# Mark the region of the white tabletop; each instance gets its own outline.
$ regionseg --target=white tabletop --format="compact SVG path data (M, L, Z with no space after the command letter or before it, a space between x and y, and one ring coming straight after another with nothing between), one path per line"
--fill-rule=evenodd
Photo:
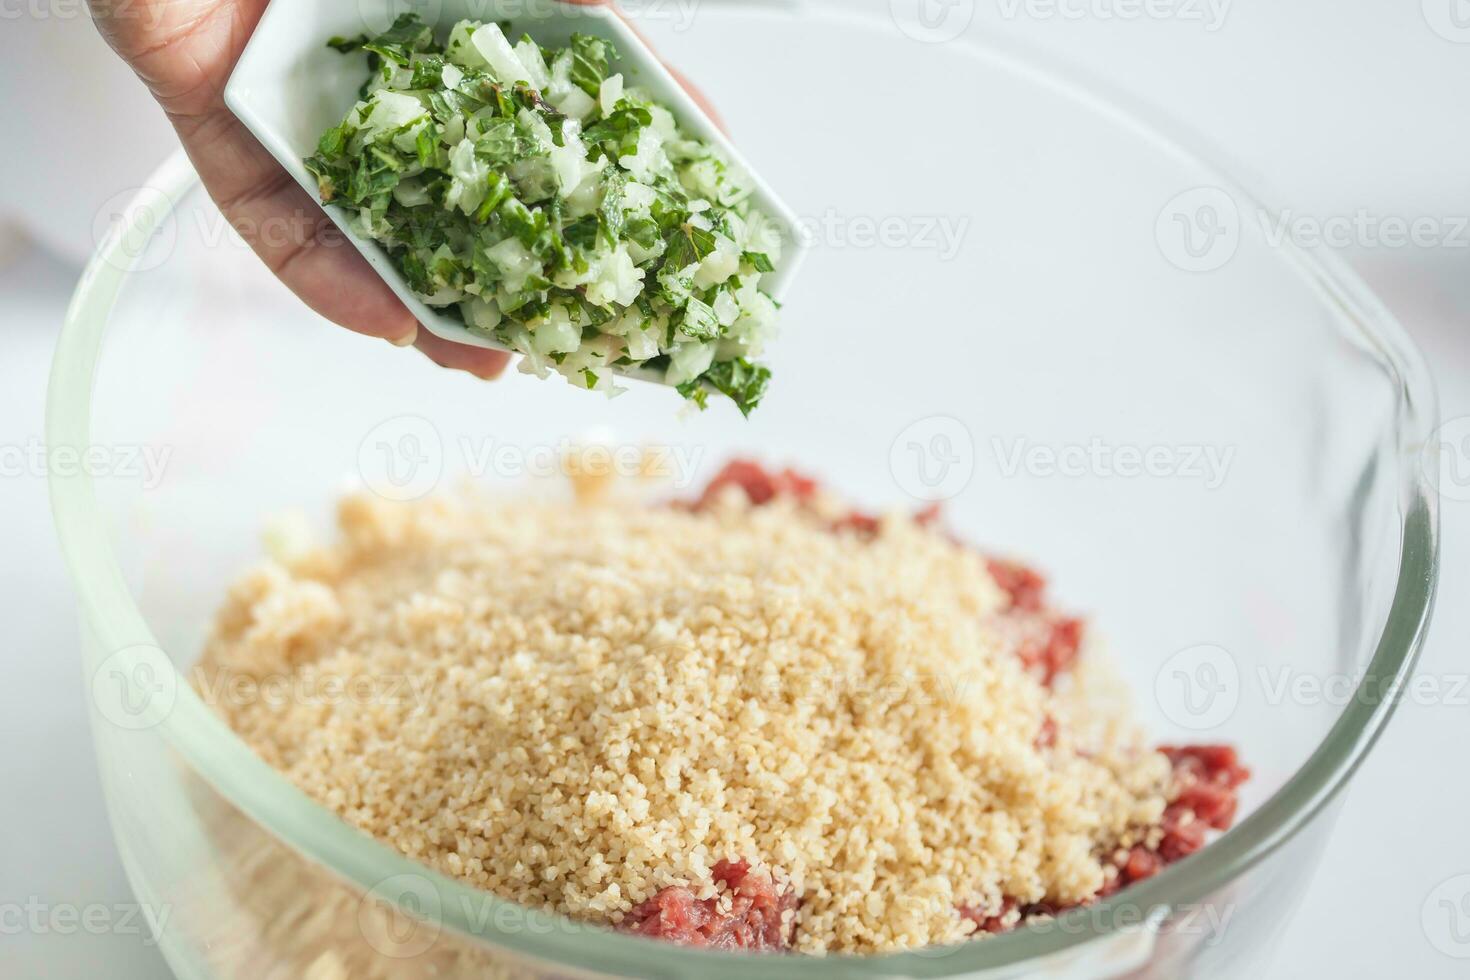
M1470 4L1459 0L1350 5L1334 0L1155 0L846 0L908 15L922 1L941 31L968 19L968 31L1001 33L1064 56L1189 122L1265 179L1274 199L1313 221L1366 216L1356 227L1382 228L1384 219L1432 219L1445 241L1433 247L1388 247L1353 231L1349 258L1414 333L1438 375L1445 418L1470 416L1470 231L1455 232L1456 217L1470 215L1470 127L1464 126L1463 99L1470 86L1470 25ZM92 756L76 649L77 620L55 546L41 477L7 471L0 478L5 547L0 549L0 619L8 624L13 676L0 689L0 954L4 976L153 978L167 975L159 955L117 912L130 898L106 824ZM1470 732L1470 702L1452 697L1447 704L1406 703L1355 782L1311 889L1285 934L1272 974L1282 978L1310 976L1446 978L1464 976L1469 962L1446 955L1444 909L1426 903L1441 882L1470 872L1470 840L1463 831L1470 795L1458 758ZM0 449L27 446L41 439L44 385L52 344L77 269L34 249L0 268L0 317L5 339L0 365ZM1470 610L1458 600L1470 585L1470 504L1446 502L1442 597L1421 669L1447 682L1466 677ZM29 99L37 112L65 114L54 91L24 77L4 82L9 113ZM650 33L676 51L680 27L698 31L698 0L668 0L642 8L695 12L693 21L670 17L648 23ZM0 219L40 192L23 173L0 184ZM113 926L94 934L60 913L103 905ZM80 46L89 24L19 21L4 31L74 32ZM88 149L80 133L59 154Z

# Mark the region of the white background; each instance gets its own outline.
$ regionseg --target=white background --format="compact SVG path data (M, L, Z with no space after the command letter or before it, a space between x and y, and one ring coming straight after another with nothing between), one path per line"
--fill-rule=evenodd
M1470 89L1470 27L1455 31L1451 13L1470 26L1466 0L1237 0L1233 3L1103 0L923 0L934 14L969 20L968 31L1010 37L1067 59L1186 122L1255 174L1270 200L1302 215L1444 220L1470 215L1470 135L1464 104ZM0 976L159 978L167 969L141 936L15 930L14 908L36 900L51 906L127 903L130 896L107 829L89 746L70 593L55 549L42 479L0 475L0 620L7 625L10 674L0 688ZM0 447L41 439L45 372L66 300L78 272L73 260L92 238L91 218L107 195L140 180L165 147L162 122L129 93L73 4L0 3L0 120L10 144L0 164L0 222L29 224L48 250L0 232ZM1273 976L1464 977L1470 965L1435 948L1424 928L1425 901L1440 882L1470 872L1470 784L1463 765L1470 706L1406 704L1354 784L1321 867L1277 958ZM1470 240L1436 246L1392 248L1359 240L1345 254L1415 335L1437 375L1446 419L1470 415ZM1470 504L1448 501L1444 510L1445 558L1439 610L1421 669L1446 679L1469 672L1470 611L1460 599L1470 587ZM679 41L665 21L649 28L674 53ZM843 0L886 10L890 0Z

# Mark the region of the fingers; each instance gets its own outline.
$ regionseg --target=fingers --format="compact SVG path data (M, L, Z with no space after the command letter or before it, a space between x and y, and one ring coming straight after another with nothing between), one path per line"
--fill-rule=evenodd
M509 359L505 353L448 342L421 329L414 316L295 180L269 160L269 166L253 158L266 152L257 145L228 151L225 170L216 183L223 188L242 189L232 197L216 199L232 225L246 239L272 272L311 308L328 319L358 333L417 348L443 367L462 370L488 381L501 375ZM274 172L252 187L238 175L256 170L256 165ZM212 166L227 152L222 146L205 157ZM247 132L240 139L253 141Z
M484 380L493 380L502 374L509 361L509 355L503 352L453 343L442 339L424 330L420 330L414 345L434 362L442 367L465 371Z
M334 228L309 194L299 187L222 103L223 86L265 6L264 0L93 0L93 12L107 39L143 79L168 114L203 183L227 219L274 273L311 308L333 321L363 334L389 339L403 338L415 329L415 319L366 262Z
M268 267L289 288L311 308L333 322L369 336L392 340L404 338L416 328L415 318L300 185L274 161L233 116L221 115L198 127L181 120L179 130L192 161L228 221Z
M168 114L206 188L230 222L267 265L307 305L326 318L359 333L415 346L437 363L488 379L500 375L508 362L507 354L451 343L419 329L411 313L323 213L314 198L291 178L222 103L223 87L269 0L90 0L93 17L106 39L148 86ZM680 82L723 129L707 100L677 73ZM589 7L607 0L569 0Z
M147 85L169 117L201 179L226 218L278 278L317 313L356 332L405 345L415 342L439 363L488 378L503 370L506 356L420 336L415 318L319 207L229 111L222 99L225 84L268 0L90 0L93 17L105 38Z

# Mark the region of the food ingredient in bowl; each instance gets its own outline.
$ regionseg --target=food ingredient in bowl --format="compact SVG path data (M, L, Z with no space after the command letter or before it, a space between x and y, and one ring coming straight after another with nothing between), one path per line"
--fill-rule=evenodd
M1048 608L1039 576L986 559L940 532L934 515L856 515L802 476L736 463L697 502L676 507L466 498L407 505L354 496L340 506L341 542L261 567L237 584L219 618L196 678L232 727L268 762L342 818L442 872L515 901L645 935L704 946L870 954L954 942L1094 900L1193 851L1233 817L1235 786L1245 777L1228 748L1156 752L1145 746L1099 657L1080 656L1081 624ZM275 685L290 697L250 696Z
M723 392L747 415L760 402L770 372L756 361L776 325L776 305L761 285L782 258L777 224L752 205L750 183L712 146L687 134L671 112L611 70L617 56L608 40L578 33L564 49L543 48L527 35L512 43L497 24L461 21L442 44L416 15L404 15L383 35L332 41L341 51L367 50L373 73L346 119L325 133L307 166L318 179L321 199L346 209L355 230L383 245L416 295L429 305L459 315L468 329L523 354L522 369L543 377L555 370L583 388L613 391L612 367L652 369L702 407L710 389Z

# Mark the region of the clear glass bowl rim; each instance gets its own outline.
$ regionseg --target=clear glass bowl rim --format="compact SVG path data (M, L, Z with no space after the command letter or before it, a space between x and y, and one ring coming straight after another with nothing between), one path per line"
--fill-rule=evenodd
M933 977L993 970L1054 956L1108 936L1118 907L1141 911L1155 925L1166 911L1197 902L1271 855L1314 819L1346 784L1381 734L1399 701L1380 692L1405 690L1427 629L1437 585L1439 519L1433 460L1416 466L1437 417L1435 390L1421 356L1402 327L1344 262L1326 248L1305 249L1288 242L1281 253L1341 314L1351 319L1398 384L1398 424L1391 437L1398 450L1401 544L1396 594L1358 691L1314 753L1278 792L1203 852L1094 907L1087 923L1063 929L1038 925L958 948L870 957L762 958L762 976L816 978L859 975ZM179 677L178 699L156 730L172 750L228 800L283 843L366 892L393 876L411 874L430 879L442 900L437 924L526 956L582 969L642 976L697 976L738 980L751 972L749 956L682 949L572 924L486 895L424 868L344 823L258 759ZM111 309L136 256L126 243L144 241L170 213L156 205L161 192L171 208L197 185L197 177L181 151L164 163L98 248L76 288L55 353L48 392L47 439L49 446L89 446L93 385ZM85 622L102 651L156 648L156 642L123 577L100 516L92 477L79 469L49 475L54 518ZM1011 43L965 41L971 52L1063 93L1188 160L1243 205L1274 214L1215 162L1225 158L1181 126L1081 73ZM827 7L822 15L864 22L873 15ZM463 912L471 907L493 928L476 927Z

